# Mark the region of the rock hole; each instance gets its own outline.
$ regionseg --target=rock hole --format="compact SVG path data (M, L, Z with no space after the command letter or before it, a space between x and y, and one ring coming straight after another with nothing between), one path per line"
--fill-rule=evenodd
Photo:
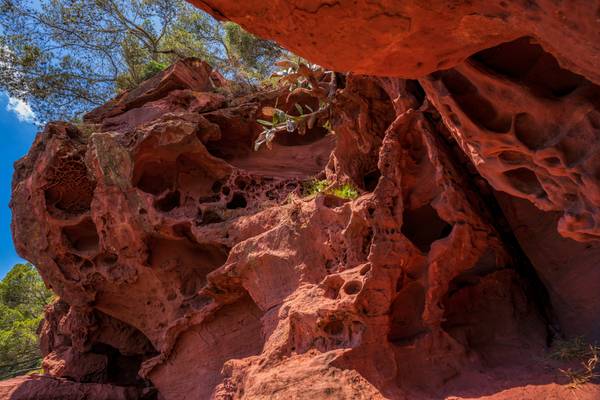
M556 146L562 153L564 159L567 166L570 167L574 166L580 162L590 150L590 140L589 136L582 134L586 129L579 124L569 130L567 134Z
M324 194L322 198L323 204L325 207L330 208L336 208L341 206L346 203L349 199L344 199L336 196L328 194Z
M219 140L212 140L205 143L206 148L210 154L218 158L228 161L245 157L248 154L252 153L253 143L256 136L254 118L249 118L243 113L251 111L247 107L242 107L236 111L231 109L227 110L223 109L212 112L204 113L203 116L211 122L216 124L220 127L221 134Z
M192 233L191 228L191 224L188 222L182 222L184 223L180 223L173 226L173 231L175 235L179 237L188 239L190 242L195 243L196 239Z
M471 61L483 66L487 69L518 82L526 85L539 94L546 96L562 97L572 92L586 81L583 77L561 68L555 58L544 50L540 45L532 43L530 37L523 37L513 41L501 44L492 48L481 51L471 57Z
M153 237L148 241L147 246L149 254L148 263L165 282L177 282L176 286L184 297L193 296L206 282L206 275L223 264L228 257L228 249L219 245L194 243L186 239L177 240Z
M551 137L547 136L548 132L542 129L531 115L527 113L520 113L515 116L514 123L514 133L518 140L531 150L537 150L543 148L545 144Z
M510 116L498 113L490 101L480 95L477 88L466 78L455 70L449 70L440 72L442 81L458 105L469 118L478 125L492 132L499 133L505 133L509 131L511 126L511 120Z
M83 219L83 221L76 225L63 227L62 232L72 249L79 252L94 252L98 251L99 242L99 238L96 230L96 226L90 218Z
M244 208L248 205L246 199L242 193L236 192L232 197L230 201L226 204L227 209L235 209Z
M265 195L269 200L273 200L277 199L278 196L277 196L276 192L272 190L268 190L265 194Z
M94 264L89 260L84 260L82 264L80 269L82 273L87 273L90 271L94 268Z
M211 187L211 191L214 193L218 193L220 192L223 185L223 182L219 180L217 181L215 181Z
M362 283L359 281L355 280L346 283L343 288L345 293L349 295L354 295L358 293L362 288Z
M523 164L527 162L527 156L521 153L513 151L507 151L509 150L501 152L498 156L498 158L507 164L515 165L516 164Z
M99 330L95 335L95 341L92 345L91 350L93 353L102 354L107 356L106 381L112 384L125 386L140 385L149 385L150 383L141 379L138 374L141 364L145 360L158 354L146 336L137 329L117 319L95 310L94 313L94 319L98 322ZM125 337L126 342L123 341Z
M443 238L448 236L452 230L452 226L440 218L436 210L429 204L427 204L416 209L404 209L403 222L401 231L421 252L425 253L429 252L432 243Z
M363 178L363 185L365 190L369 192L373 192L378 184L381 173L378 169L371 171L364 175Z
M546 194L535 173L529 169L525 168L519 168L503 172L505 176L508 180L512 187L521 192L529 195L533 195L537 197L541 197Z
M160 198L161 199L156 200L154 204L155 208L163 212L168 212L180 206L180 193L177 189L176 191L169 192Z
M247 180L241 177L236 177L235 181L235 185L239 188L237 189L243 190L247 187L248 183Z
M327 323L323 328L324 332L332 336L337 336L342 334L344 330L344 325L342 321L338 320L332 320Z
M147 193L158 195L171 188L174 181L176 181L176 170L173 165L161 161L151 160L144 162L137 162L134 170L133 177L134 186Z
M448 286L447 297L452 297L457 292L466 287L478 284L481 278L497 270L496 259L494 251L488 249L484 255L480 257L480 258L474 266L454 277L450 282Z
M325 289L325 295L327 298L334 299L338 298L340 289L344 283L343 279L338 275L330 275L326 277L324 283Z
M551 167L555 167L560 165L561 164L561 160L557 157L548 157L542 160L547 165Z

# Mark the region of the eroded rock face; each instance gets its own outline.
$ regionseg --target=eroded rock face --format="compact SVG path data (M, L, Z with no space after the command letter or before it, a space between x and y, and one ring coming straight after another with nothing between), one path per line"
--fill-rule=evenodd
M516 211L526 208L519 199L525 199L543 212L525 218L529 236L516 234L521 246L547 287L554 310L564 332L599 340L600 322L594 310L600 299L600 289L590 266L598 263L594 251L598 239L598 144L600 105L599 91L600 51L599 7L596 2L580 1L437 1L278 1L274 2L215 0L189 0L219 19L231 20L264 37L271 38L314 61L338 70L419 79L428 99L441 116L452 137L477 170L494 189L511 196L498 195L501 207L512 228L517 229L525 219ZM566 240L548 232L545 227L555 223L558 231ZM530 223L539 223L544 229L529 227Z
M600 324L595 307L600 301L596 268L590 267L598 262L594 250L600 234L600 182L597 175L600 165L596 148L600 134L600 88L584 78L560 67L555 59L527 37L477 53L456 68L438 72L420 80L429 100L440 113L451 134L479 172L494 188L512 196L501 196L501 205L523 248L544 281L564 331L572 335L582 335L598 340ZM543 212L522 212L524 205L516 199L525 199ZM546 229L549 225L554 227L567 241Z
M476 52L525 36L535 37L545 49L555 55L563 66L586 77L596 83L600 83L600 32L598 25L600 10L598 2L583 0L560 1L552 0L455 1L439 0L359 0L351 2L335 0L278 0L266 2L259 0L187 0L218 18L235 22L259 36L272 39L312 61L336 70L386 76L399 76L405 78L420 78L434 71L454 67Z
M291 111L296 103L316 101L277 90L233 98L227 94L226 83L199 60L186 60L87 116L83 126L52 122L38 137L29 154L16 165L13 189L13 228L18 251L39 268L43 278L62 299L49 308L41 330L45 372L55 379L26 384L34 388L47 383L47 395L61 398L55 382L68 382L90 392L87 399L105 398L93 390L127 390L127 396L166 399L414 398L469 397L503 392L518 396L531 379L547 383L558 378L535 361L545 352L551 318L537 279L533 279L497 215L488 206L452 148L445 114L427 106L421 86L415 81L347 74L334 98L331 121L335 134L317 126L303 137L291 132L275 139L272 149L252 150L262 106L276 103ZM326 194L305 196L304 185L316 177L354 185L361 195L353 200ZM547 392L542 385L533 395Z
M94 383L79 383L64 379L34 374L35 375L23 376L6 380L0 381L0 398L4 399L19 400L46 400L50 399L73 400L86 400L90 399L99 400L135 400L148 398L152 398L152 390L129 387L122 387L110 385Z
M582 77L560 67L554 58L526 37L475 54L464 64L450 70L438 72L421 81L429 98L442 115L445 123L483 176L497 189L516 197L527 199L540 209L546 211L560 211L564 214L558 223L558 231L564 236L578 241L597 240L600 233L600 187L597 178L600 162L595 146L600 134L600 88Z

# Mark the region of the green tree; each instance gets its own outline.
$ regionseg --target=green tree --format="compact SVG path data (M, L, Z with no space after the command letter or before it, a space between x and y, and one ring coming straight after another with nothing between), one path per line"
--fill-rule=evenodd
M35 3L28 0L0 0L0 88L10 95L27 101L42 122L51 119L67 119L103 103L119 91L133 87L178 59L185 57L200 57L220 70L229 78L235 79L246 85L253 85L270 74L273 63L284 51L272 42L257 38L231 23L221 24L205 13L193 7L183 0L41 0Z
M30 263L25 264L16 264L0 283L0 378L9 377L39 367L41 359L38 344L37 329L43 317L43 309L53 298L52 292L46 288L36 269Z

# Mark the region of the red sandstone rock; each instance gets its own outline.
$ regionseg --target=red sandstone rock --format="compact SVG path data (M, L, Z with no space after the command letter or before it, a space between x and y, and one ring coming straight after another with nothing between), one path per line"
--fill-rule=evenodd
M71 400L134 400L153 397L152 389L142 389L121 387L92 383L78 383L63 379L37 375L35 375L24 376L7 380L0 381L0 398L14 400L46 400L50 399Z
M428 98L439 112L454 138L479 172L494 188L518 198L527 200L546 213L514 211L526 208L522 203L503 195L501 204L523 248L544 282L563 330L573 335L583 335L593 340L600 340L600 320L597 315L597 307L600 303L600 292L598 285L597 256L594 251L600 235L600 182L597 175L600 163L596 147L600 133L600 88L584 78L560 67L553 57L525 38L475 54L457 68L438 72L420 80ZM563 240L547 228L552 223L561 235L572 240ZM576 242L590 242L587 247ZM516 62L510 55L519 55Z
M318 128L295 140L280 135L271 149L251 150L260 128L255 122L263 105L273 104L283 92L256 93L237 100L214 94L196 82L208 82L211 73L203 63L184 61L121 97L86 116L86 127L53 122L37 138L29 154L16 165L13 189L13 226L17 250L39 268L43 278L62 298L48 309L41 336L45 372L53 376L9 383L5 392L40 393L58 399L66 388L79 388L91 398L141 398L151 383L164 399L285 399L296 398L419 399L491 397L496 399L552 397L568 390L549 383L562 382L557 365L545 360L548 317L515 249L444 138L451 137L441 123L447 116L422 105L423 95L415 81L350 75L336 94L332 112L334 134ZM354 184L361 194L355 201L324 194L302 198L302 185L316 176ZM590 385L580 397L592 399L599 392ZM518 389L534 381L540 387Z
M278 1L274 2L214 0L189 0L220 19L235 21L254 33L273 39L313 61L338 70L419 79L428 99L441 116L452 137L480 173L494 189L510 194L514 198L498 195L500 204L521 245L547 288L556 316L566 334L587 336L591 340L599 340L600 320L597 315L600 293L595 250L600 232L597 142L600 129L599 75L600 61L598 18L600 11L597 2L583 1L558 2L549 0L492 2L486 1L453 2L441 1L359 1L351 3L335 1ZM570 240L564 240L549 231L549 224L556 224L559 233ZM537 212L517 199L525 199L544 212Z
M458 1L436 0L420 1L360 0L351 2L335 0L279 0L266 2L261 0L187 0L218 18L235 22L257 35L277 41L294 52L314 62L339 71L349 71L374 75L420 78L434 71L453 67L478 51L525 36L534 37L544 49L557 57L561 65L588 78L595 83L600 83L600 32L598 25L600 10L598 2L583 0L559 1L550 0Z

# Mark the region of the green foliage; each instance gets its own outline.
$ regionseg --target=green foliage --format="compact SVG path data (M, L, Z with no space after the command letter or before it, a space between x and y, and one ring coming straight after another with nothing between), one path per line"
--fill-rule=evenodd
M142 80L146 80L152 78L153 76L167 68L169 64L162 62L154 61L156 60L152 60L143 66L142 71Z
M307 182L304 187L304 194L308 196L316 195L316 194L324 192L327 188L327 187L331 185L331 182L327 180L313 180L308 182Z
M278 133L295 132L302 135L315 126L319 125L331 132L331 125L330 121L332 100L335 93L335 74L331 71L325 71L318 66L297 61L284 60L276 63L282 69L273 75L277 78L277 85L288 85L289 96L300 92L307 93L313 97L319 99L319 109L313 110L308 104L294 103L294 109L287 112L277 107L276 103L274 107L263 107L262 114L271 117L271 121L256 119L257 123L263 126L263 130L255 141L254 148L256 152L263 143L270 149L271 143ZM294 111L298 115L293 115Z
M41 122L53 119L66 119L105 102L117 92L132 88L177 60L186 57L202 58L221 71L227 78L236 79L246 85L255 85L271 73L273 62L286 52L272 42L254 37L233 23L222 24L183 0L42 0L34 2L27 0L0 0L0 88L10 95L27 101Z
M303 188L303 194L306 196L312 196L323 193L335 196L343 199L352 200L356 199L359 195L358 189L348 182L337 186L335 183L325 179L326 180L313 180L306 183Z
M31 264L17 264L11 269L0 283L0 302L10 308L22 310L20 311L28 317L39 316L52 297L52 292L46 288L37 271Z
M0 379L23 373L39 367L41 361L38 346L38 339L36 331L43 316L43 309L53 298L52 292L46 288L37 271L31 264L16 264L0 283Z
M344 184L339 187L333 189L331 193L336 196L344 199L348 199L352 200L357 198L359 194L357 189L350 184L346 183L347 184Z
M247 80L261 80L268 76L272 71L272 67L277 60L283 53L280 47L273 42L261 39L245 31L238 25L232 22L225 22L223 26L225 34L223 39L229 60L234 62L236 67L235 71Z

